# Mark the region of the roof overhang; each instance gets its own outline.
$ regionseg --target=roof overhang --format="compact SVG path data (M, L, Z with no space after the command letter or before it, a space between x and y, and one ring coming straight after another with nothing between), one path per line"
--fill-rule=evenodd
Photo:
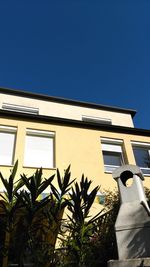
M150 130L128 127L119 126L103 124L97 124L90 122L81 121L77 120L66 119L57 117L53 117L41 115L26 114L24 113L14 112L10 111L0 110L0 116L1 118L18 119L26 121L32 121L39 123L43 123L57 125L61 125L70 127L74 127L87 129L91 129L95 130L112 132L128 134L135 135L145 136L150 137Z
M132 118L135 116L136 112L136 110L131 109L127 109L118 107L103 105L97 104L95 103L83 102L70 99L63 98L50 96L46 95L29 92L27 91L17 90L6 88L0 88L0 93L6 94L23 97L36 99L40 100L53 102L60 103L68 105L72 105L77 106L90 108L97 109L105 110L115 112L119 112L129 114L133 117Z

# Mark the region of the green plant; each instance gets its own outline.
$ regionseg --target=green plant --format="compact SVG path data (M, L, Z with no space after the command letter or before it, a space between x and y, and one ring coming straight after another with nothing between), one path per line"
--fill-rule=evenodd
M3 241L2 250L3 254L2 267L7 267L8 265L8 260L10 249L10 242L11 234L15 226L16 221L15 216L18 209L20 209L20 197L17 193L19 189L23 186L23 181L19 180L19 181L15 183L14 181L16 174L18 165L18 161L17 161L14 166L10 175L8 179L4 178L1 172L0 173L0 178L4 187L4 193L0 194L1 198L0 206L1 214L3 216L0 217L3 228L4 237Z
M99 217L102 211L95 216L90 218L89 213L99 188L98 186L94 188L91 192L89 190L92 182L90 181L82 175L80 183L76 182L74 187L71 193L69 193L70 201L68 207L70 214L68 217L69 221L68 222L68 235L66 236L66 240L63 240L63 247L65 244L66 250L64 250L63 265L61 266L76 266L81 267L88 266L87 257L88 251L90 250L89 243L92 236L94 228L93 228L95 220Z
M42 210L49 204L50 200L48 196L43 199L39 200L40 196L43 192L51 183L55 175L53 175L47 179L43 179L42 174L42 169L38 169L32 176L28 178L25 174L21 175L21 180L25 187L25 188L16 195L19 197L22 204L22 209L18 217L18 224L16 228L16 231L14 235L14 248L17 244L19 245L15 253L15 260L22 266L25 261L34 261L38 259L35 256L34 250L36 241L39 237L38 235L43 226L44 216Z
M114 191L114 192L110 191L106 191L105 194L105 201L104 205L105 211L94 223L95 227L95 233L94 238L91 242L91 258L96 259L97 259L97 265L95 262L95 267L99 266L100 264L104 267L108 266L107 265L107 261L111 259L118 259L117 246L115 232L115 231L114 227L117 216L119 209L120 203L119 196L118 192Z
M47 208L47 217L49 220L49 227L51 227L55 236L53 240L53 244L54 246L56 242L56 238L60 229L60 224L61 226L63 212L66 206L68 205L69 201L67 195L71 187L70 187L72 183L73 183L75 179L71 181L70 182L71 177L70 166L64 171L64 175L62 178L58 169L57 170L57 186L55 186L51 183L50 187L51 189L50 197L51 203L51 207L50 205L48 210Z
M21 265L26 262L33 262L36 267L40 266L54 266L54 262L56 262L55 245L59 232L62 219L63 212L68 203L66 195L70 187L74 180L70 181L71 177L70 166L65 170L63 178L57 168L57 187L52 183L55 175L54 175L47 179L42 179L42 169L38 170L29 178L25 175L21 175L21 180L23 181L25 188L17 195L21 197L22 209L18 217L18 222L15 233L14 233L12 242L13 246L12 253L15 259L15 263L19 263L21 267ZM49 191L52 191L45 198L40 200L39 197L49 185Z
M13 263L18 263L20 267L27 262L33 263L37 267L86 267L90 267L107 266L107 260L117 258L117 253L114 226L119 207L119 200L118 193L107 191L106 194L104 209L94 217L90 216L90 211L99 188L98 186L91 190L90 189L92 182L82 175L80 183L76 182L72 187L73 180L71 181L70 165L65 171L62 177L58 169L56 177L57 181L54 180L55 175L50 176L47 180L42 178L42 169L36 171L29 179L24 173L16 183L14 180L16 174L18 162L16 163L9 178L5 180L0 172L0 177L5 189L5 193L1 195L0 208L0 218L2 237L1 235L2 245L3 259L1 266L8 267L8 261L13 259ZM62 242L62 248L55 248L57 238L59 237ZM40 199L41 194L49 187L50 192L46 197ZM65 221L62 217L64 210L67 206L68 210L68 217ZM68 230L64 235L60 228L63 222ZM149 190L146 194L149 199Z
M47 205L46 209L44 210L45 216L45 217L48 221L47 227L48 226L49 235L47 235L47 242L49 243L51 251L51 257L49 257L49 265L51 262L51 266L57 266L57 254L55 249L56 241L59 237L61 230L60 228L63 221L65 220L62 218L64 210L68 204L69 202L68 197L68 193L71 187L71 185L74 181L76 179L72 180L71 181L71 177L70 166L64 171L64 176L61 176L61 175L58 169L57 170L57 177L56 175L57 180L57 184L55 187L53 183L52 182L50 186L51 190L50 197L50 201L51 205Z

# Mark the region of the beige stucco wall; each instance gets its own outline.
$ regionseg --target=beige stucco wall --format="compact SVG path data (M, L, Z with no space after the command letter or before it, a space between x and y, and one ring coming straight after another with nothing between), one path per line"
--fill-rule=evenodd
M97 130L77 128L69 126L65 126L53 125L42 123L33 122L7 119L0 119L0 125L11 126L17 127L17 133L15 155L15 161L19 159L18 174L23 173L30 175L34 173L35 169L31 168L23 167L23 159L25 143L25 138L26 128L29 128L39 130L47 130L55 132L55 153L56 165L55 167L59 168L62 173L67 168L70 163L71 165L72 179L76 178L80 179L83 172L87 177L93 181L93 187L99 185L101 186L101 191L108 189L112 190L116 187L116 182L112 179L112 175L104 172L104 166L101 147L100 139L101 137L119 139L123 140L124 152L126 156L126 163L135 164L135 162L131 144L131 141L150 142L150 137L144 137L140 136L117 133L105 132ZM0 166L0 169L4 175L10 174L11 166ZM50 170L44 169L43 170L45 178L49 176L55 172L56 168ZM150 177L146 177L145 184L146 186L150 187ZM18 175L17 179L20 177Z
M35 108L39 108L39 114L42 115L58 117L77 120L82 120L82 116L91 116L109 119L111 119L113 125L125 126L129 127L133 127L133 123L131 115L126 113L116 112L99 109L90 108L59 103L28 98L19 96L15 96L7 94L0 94L0 108L2 108L2 104L4 103L8 103L10 104L26 106Z

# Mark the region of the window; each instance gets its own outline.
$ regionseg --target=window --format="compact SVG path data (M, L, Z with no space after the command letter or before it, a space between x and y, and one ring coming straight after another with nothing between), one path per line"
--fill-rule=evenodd
M24 166L30 167L34 167L53 168L54 166L54 134L53 132L43 131L39 131L28 129L27 128L26 136L25 147Z
M96 199L99 204L104 205L106 196L106 194L104 193L99 192L97 195L97 198Z
M16 129L17 128L13 127L0 126L0 165L12 165L13 163L14 157L15 139L16 133Z
M113 140L112 142L111 138L109 141L107 138L107 144L105 140L106 139L102 140L102 150L104 163L105 169L106 172L110 172L110 173L114 171L114 169L124 164L124 162L122 150L122 144L121 146L122 141L121 140L117 141L118 140ZM116 141L116 143L114 142Z
M133 145L133 150L136 163L141 169L144 175L150 175L150 145L148 148L148 144L142 145L144 146L140 145L140 146L135 144L134 142Z

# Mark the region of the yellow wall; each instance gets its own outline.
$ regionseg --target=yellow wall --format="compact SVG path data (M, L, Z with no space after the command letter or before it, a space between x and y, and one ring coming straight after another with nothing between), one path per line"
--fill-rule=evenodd
M23 157L24 153L25 141L26 128L29 128L37 130L46 130L55 132L55 145L56 165L60 170L63 174L63 171L70 163L71 165L72 178L80 178L83 172L89 179L93 180L93 186L101 185L101 190L108 189L114 189L116 183L113 179L111 174L104 173L104 167L100 139L101 137L119 139L123 140L123 145L127 159L127 163L131 164L135 164L134 156L132 150L131 144L131 140L133 141L150 142L150 137L144 137L140 136L117 133L106 132L97 130L77 128L73 127L66 126L50 125L50 124L25 121L18 120L4 119L0 119L0 125L11 126L17 127L17 133L15 155L15 161L19 159L18 176L21 172L29 175L34 173L35 169L31 168L23 167ZM0 166L1 173L9 175L10 171L10 166ZM43 169L45 177L47 177L54 173L56 169L47 170ZM149 177L147 177L145 183L146 186L150 187Z

